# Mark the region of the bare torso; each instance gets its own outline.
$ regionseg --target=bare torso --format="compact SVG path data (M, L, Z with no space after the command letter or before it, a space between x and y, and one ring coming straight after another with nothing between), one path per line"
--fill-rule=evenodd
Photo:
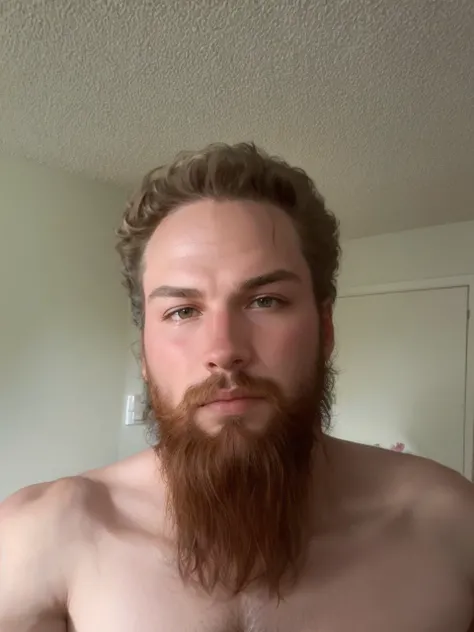
M314 535L308 554L308 563L296 586L278 604L256 588L231 599L224 594L206 595L193 586L183 586L173 565L172 542L163 531L163 497L150 482L157 476L155 458L151 451L110 467L90 473L81 479L79 496L82 514L74 546L74 560L68 582L68 625L58 612L57 631L92 632L111 630L121 632L346 632L468 632L473 618L472 585L461 559L448 546L444 546L437 532L419 528L413 512L411 496L416 485L407 484L417 468L426 466L402 455L385 454L381 451L334 442L335 453L344 451L345 471L339 468L342 478L333 480L332 487L340 490L341 503L328 514L325 527ZM18 628L19 632L57 630L51 626ZM367 475L369 468L376 466L377 477Z
M183 587L162 551L138 534L108 534L97 551L91 546L71 596L70 613L74 632L93 632L100 630L155 632L345 632L423 632L465 632L469 627L472 609L469 586L443 556L426 542L408 541L397 524L378 524L368 528L355 539L348 532L313 543L309 568L292 594L279 604L257 593L249 593L232 600L217 596L212 598L197 594L195 589Z

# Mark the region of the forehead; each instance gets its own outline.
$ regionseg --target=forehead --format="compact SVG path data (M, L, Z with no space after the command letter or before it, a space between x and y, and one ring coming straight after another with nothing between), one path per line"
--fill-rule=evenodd
M248 276L270 272L274 269L287 268L304 277L310 274L303 256L299 237L291 219L284 211L271 205L248 201L218 201L205 199L191 203L178 209L165 218L154 232L146 248L144 262L144 283L173 275L220 275L237 282Z

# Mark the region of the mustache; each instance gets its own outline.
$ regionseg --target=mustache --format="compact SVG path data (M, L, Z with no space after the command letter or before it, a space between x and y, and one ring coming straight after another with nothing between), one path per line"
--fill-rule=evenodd
M191 385L186 391L179 406L182 412L188 412L196 409L209 403L217 400L223 391L229 392L236 391L236 397L262 398L277 402L282 401L282 394L277 384L270 379L255 376L251 376L242 371L231 375L221 373L212 375L199 384Z

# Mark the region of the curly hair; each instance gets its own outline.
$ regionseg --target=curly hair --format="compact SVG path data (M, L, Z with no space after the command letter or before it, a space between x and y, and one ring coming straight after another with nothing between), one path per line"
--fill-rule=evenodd
M334 303L336 296L336 280L340 260L339 224L333 213L326 208L324 200L311 179L302 169L291 166L280 158L269 155L252 143L240 143L235 145L212 144L199 151L179 153L171 163L152 170L143 179L141 189L129 202L117 233L118 238L117 249L122 261L123 284L126 288L131 302L133 323L141 330L144 324L144 300L142 284L142 267L144 251L150 238L163 218L184 204L207 198L215 200L248 200L272 204L286 212L292 219L300 238L303 253L310 269L315 297L319 304L328 300Z

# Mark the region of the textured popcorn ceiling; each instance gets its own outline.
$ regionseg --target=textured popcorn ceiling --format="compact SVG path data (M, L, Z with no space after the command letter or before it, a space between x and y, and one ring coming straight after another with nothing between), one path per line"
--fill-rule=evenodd
M196 148L211 141L252 140L310 171L329 203L341 219L345 237L351 237L474 218L474 0L101 0L0 0L0 149L127 186L134 186L146 170L170 158L180 148Z

